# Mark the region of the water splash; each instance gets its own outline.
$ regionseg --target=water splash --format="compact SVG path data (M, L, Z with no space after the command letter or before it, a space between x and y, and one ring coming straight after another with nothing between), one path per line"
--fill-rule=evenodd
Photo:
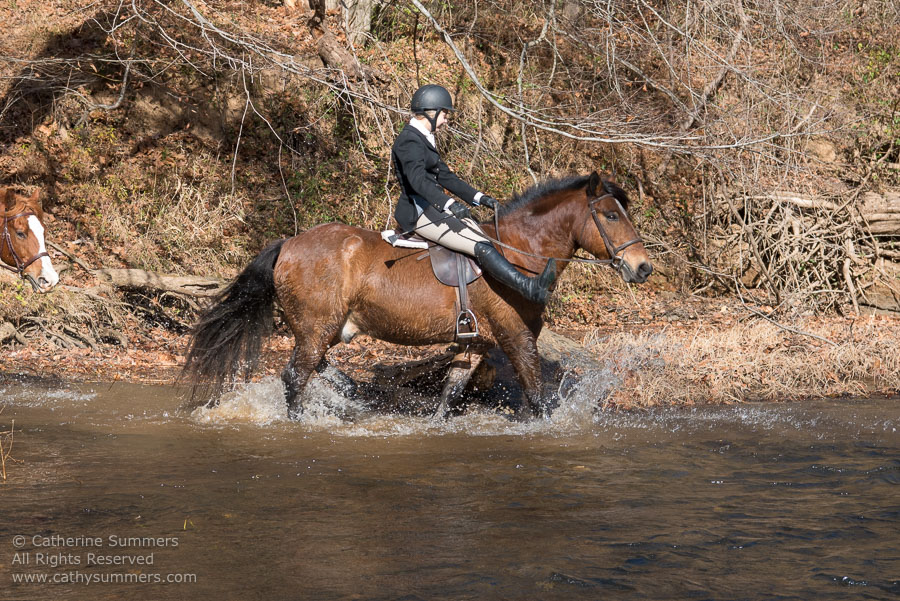
M293 417L297 417L296 422L314 430L333 429L353 420L355 415L365 408L360 402L344 396L324 380L318 377L311 378L301 398L303 411L299 417L289 415L284 386L279 378L269 377L257 382L240 384L233 390L224 394L216 406L203 406L192 412L192 418L201 423L221 424L230 423L247 423L264 426L280 423L294 423Z
M16 386L0 388L0 404L8 403L15 406L53 409L61 407L66 407L76 404L86 405L98 396L97 392L65 388L56 388L46 389L42 387L30 387L26 385L16 385Z
M234 390L223 394L216 406L203 406L193 411L192 416L197 422L209 424L248 423L258 425L270 425L276 423L289 421L287 406L284 395L284 388L281 381L273 377L257 382L238 385Z
M621 381L608 369L577 376L569 373L560 389L566 389L550 417L515 422L510 415L494 408L476 405L471 406L461 415L446 419L397 413L387 413L372 408L368 401L352 394L340 383L326 377L314 376L307 385L302 398L302 414L291 416L284 398L284 386L278 378L272 377L253 383L242 384L221 397L217 406L197 408L192 415L193 420L206 424L251 424L261 426L288 424L308 431L326 431L334 435L356 437L376 436L381 437L464 434L478 436L545 434L556 435L570 434L590 428L595 421L598 408L597 399L606 397Z
M470 405L462 414L446 419L436 419L428 415L411 415L407 412L390 413L377 408L377 402L359 396L342 380L325 374L313 376L303 394L301 415L289 416L281 381L274 377L241 386L223 396L216 407L203 407L193 412L193 419L200 423L268 426L281 425L287 428L350 437L397 437L463 435L473 436L536 435L559 437L582 433L620 433L637 431L663 433L709 433L728 423L756 433L787 433L816 432L819 428L896 433L897 422L883 416L876 420L861 420L845 414L843 423L823 423L824 418L812 403L797 405L759 404L720 407L662 408L629 412L603 411L603 403L623 382L619 374L622 365L607 362L585 370L571 370L565 373L555 391L556 400L550 416L519 422L501 410L483 405ZM652 356L637 353L634 361L658 360Z
M598 419L599 409L603 401L609 397L621 384L622 380L610 366L599 369L593 369L579 376L569 372L565 372L558 389L559 405L552 414L552 420L561 425L565 424L571 427L581 427Z

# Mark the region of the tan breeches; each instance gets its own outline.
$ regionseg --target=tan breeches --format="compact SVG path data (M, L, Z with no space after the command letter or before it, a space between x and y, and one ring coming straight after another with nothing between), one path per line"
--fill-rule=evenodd
M416 222L416 233L422 237L452 250L474 256L475 245L479 242L485 242L490 244L490 240L482 233L478 225L472 220L468 219L460 221L453 217L435 224L423 213ZM449 224L454 223L460 231L455 231ZM458 224L463 224L466 228L458 228Z

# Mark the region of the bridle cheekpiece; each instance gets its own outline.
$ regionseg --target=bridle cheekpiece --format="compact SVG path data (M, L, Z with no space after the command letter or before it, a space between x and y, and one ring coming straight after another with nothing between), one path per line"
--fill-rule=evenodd
M613 198L618 208L623 216L627 217L627 214L618 199L612 194L607 192L601 196L595 198L589 201L588 205L594 222L603 241L609 256L609 262L614 269L618 270L622 263L624 255L620 256L618 254L632 245L643 242L639 236L618 246L614 246L604 228L597 211L597 204L607 198Z
M45 251L36 254L28 260L22 260L16 252L12 242L9 226L10 221L21 217L36 216L36 213L32 210L27 208L23 210L0 215L0 219L2 219L2 235L0 235L0 250L2 250L4 244L8 248L15 262L15 266L9 265L0 261L0 267L15 273L21 277L28 279L32 286L39 291L39 286L30 275L24 272L31 265L43 257L49 257L49 254Z

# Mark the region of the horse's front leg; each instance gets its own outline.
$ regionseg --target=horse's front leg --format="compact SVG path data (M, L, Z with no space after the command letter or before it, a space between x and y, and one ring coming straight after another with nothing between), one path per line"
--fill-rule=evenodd
M441 395L438 407L433 416L442 419L448 416L450 409L450 404L462 393L473 374L482 362L484 355L480 352L463 351L454 356L451 362L450 367Z
M496 330L498 343L509 358L517 374L526 398L526 404L520 407L517 413L517 417L528 417L532 415L542 415L544 408L542 394L542 384L540 362L537 346L536 337L533 332L524 326L514 330Z

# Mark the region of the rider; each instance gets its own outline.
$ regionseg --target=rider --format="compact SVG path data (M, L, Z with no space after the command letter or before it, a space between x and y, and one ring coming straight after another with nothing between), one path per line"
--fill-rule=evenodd
M549 289L556 277L555 261L551 258L540 276L530 277L524 275L505 259L478 227L466 206L447 195L444 188L474 206L486 206L495 210L498 204L495 199L476 190L453 173L439 155L435 143L434 133L447 122L447 113L454 111L451 95L443 86L430 84L421 87L414 93L411 103L412 118L397 137L392 149L392 157L401 187L401 194L394 215L399 225L407 232L415 231L418 235L435 243L476 258L479 264L495 279L518 292L527 299L538 304L546 304L549 294Z

